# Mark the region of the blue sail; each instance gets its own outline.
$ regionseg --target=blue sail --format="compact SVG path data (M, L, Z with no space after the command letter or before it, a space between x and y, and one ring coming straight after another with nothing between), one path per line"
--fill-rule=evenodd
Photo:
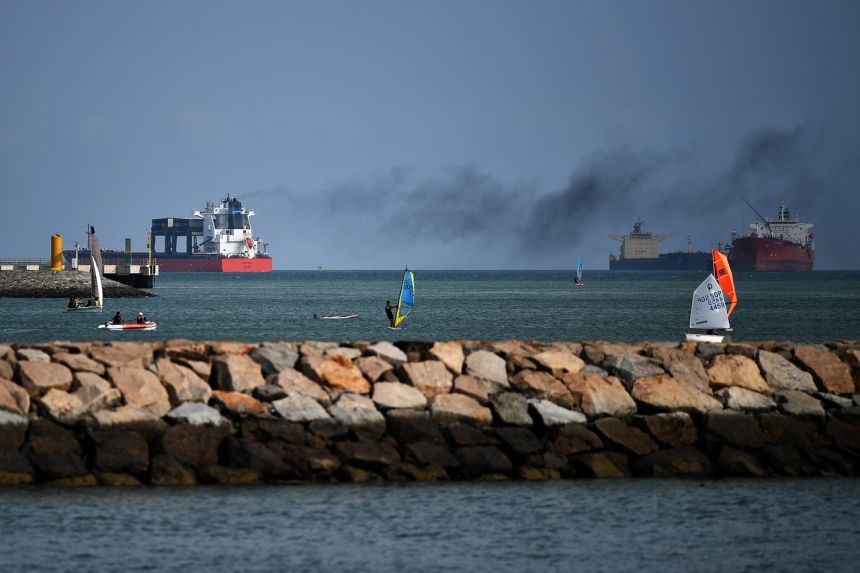
M576 282L581 284L582 280L582 264L581 257L578 259L576 275Z
M414 292L415 288L414 281L414 275L407 267L405 270L396 312L394 326L397 327L408 315L414 306Z

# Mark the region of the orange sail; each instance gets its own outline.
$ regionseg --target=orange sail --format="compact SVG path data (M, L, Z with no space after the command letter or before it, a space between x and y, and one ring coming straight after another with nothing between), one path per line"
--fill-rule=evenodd
M716 249L712 249L713 273L717 280L726 298L730 305L727 311L729 317L737 304L737 298L731 269L727 257L722 253Z

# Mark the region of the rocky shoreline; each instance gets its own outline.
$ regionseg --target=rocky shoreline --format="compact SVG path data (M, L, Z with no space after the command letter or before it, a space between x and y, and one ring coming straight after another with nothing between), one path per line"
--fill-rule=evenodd
M78 296L85 298L90 295L91 283L90 273L77 271L43 271L0 271L0 297L7 298L63 298L67 299L73 296ZM156 296L148 292L131 287L110 279L103 278L103 289L105 298L140 298Z
M740 344L452 342L246 343L172 341L148 343L68 343L0 345L0 484L115 485L166 485L407 480L540 479L641 476L706 477L735 476L856 476L860 471L860 341L802 346L783 341Z

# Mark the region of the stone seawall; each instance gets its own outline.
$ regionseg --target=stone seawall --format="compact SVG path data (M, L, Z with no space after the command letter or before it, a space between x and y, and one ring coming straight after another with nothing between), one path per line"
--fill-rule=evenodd
M66 343L0 346L0 484L46 483L72 485L175 485L201 483L245 484L258 482L477 479L536 479L638 476L771 476L858 475L860 464L860 342L841 342L818 346L776 342L740 344L653 344L478 342L231 343L175 340L151 343Z
M4 271L0 272L0 297L15 298L69 298L73 296L79 296L85 298L90 295L91 283L90 273L77 271ZM105 298L138 298L151 297L156 295L123 284L119 282L103 277L103 288Z

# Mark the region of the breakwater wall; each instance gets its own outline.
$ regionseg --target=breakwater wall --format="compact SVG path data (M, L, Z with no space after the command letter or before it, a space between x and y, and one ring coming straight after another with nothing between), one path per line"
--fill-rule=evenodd
M69 298L73 296L87 297L90 295L91 283L90 273L78 271L51 271L47 270L29 271L8 270L0 272L0 297L19 298ZM155 296L152 294L107 278L103 277L103 289L105 298L139 298Z
M69 343L0 346L0 484L128 485L241 484L264 482L474 479L537 479L638 476L676 476L681 477L858 475L860 464L860 342L842 342L818 346L776 342L738 344L453 342L247 343L172 340L163 342Z

